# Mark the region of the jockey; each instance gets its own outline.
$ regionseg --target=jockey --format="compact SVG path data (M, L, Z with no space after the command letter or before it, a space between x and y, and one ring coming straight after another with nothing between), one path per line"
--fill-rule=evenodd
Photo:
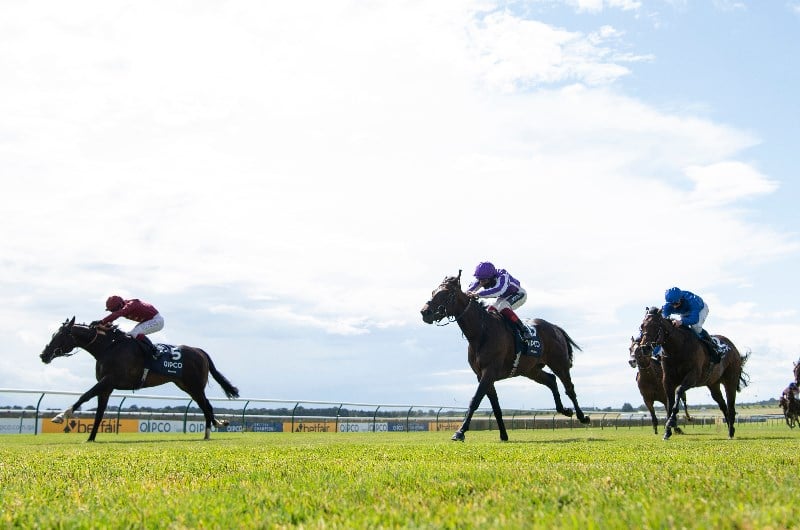
M672 321L675 327L683 326L694 331L698 338L711 346L713 352L717 353L717 348L715 343L710 336L707 331L703 329L703 325L708 315L709 309L701 297L689 291L682 290L677 287L673 287L665 291L665 303L661 310L663 318L668 318L672 315L679 315L679 318Z
M788 388L784 389L783 394L786 398L786 399L790 401L795 400L795 401L800 400L800 388L795 381L789 383Z
M158 356L158 351L146 335L163 329L164 325L164 320L155 307L150 304L137 299L133 299L125 300L119 296L113 295L106 300L106 310L112 312L100 321L101 324L110 324L120 317L123 317L138 323L128 334L135 338L144 342L152 349L154 358Z
M480 262L473 273L476 280L467 288L467 294L474 297L485 298L496 297L494 303L489 306L489 311L497 311L511 322L519 331L521 336L525 342L533 340L530 331L519 318L513 310L523 305L527 299L527 293L521 286L519 281L514 278L505 269L496 269L491 262Z

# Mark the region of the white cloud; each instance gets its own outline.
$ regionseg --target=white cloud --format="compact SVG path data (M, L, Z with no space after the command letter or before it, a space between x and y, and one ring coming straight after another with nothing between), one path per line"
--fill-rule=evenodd
M702 204L712 204L723 205L736 201L774 192L778 187L776 182L770 180L750 165L741 162L731 161L724 161L704 166L691 166L686 169L686 174L694 183L694 189L692 193L692 201Z
M636 11L642 6L641 2L636 0L566 0L566 3L575 7L578 12L598 13L607 8L614 8L626 11Z
M587 348L580 361L611 371L618 362L601 352L625 350L641 306L655 302L666 285L684 282L703 288L754 283L749 266L797 254L795 237L754 221L737 209L773 193L778 183L745 160L747 150L762 141L756 135L695 116L690 109L664 109L622 93L614 87L644 55L624 51L625 32L598 21L595 31L573 31L518 16L481 2L379 2L363 5L332 1L263 6L255 2L213 5L97 2L79 10L56 3L0 5L0 46L12 52L0 54L0 170L15 187L0 196L4 242L1 322L13 322L14 348L35 353L67 312L89 321L102 313L102 302L111 291L149 298L158 306L171 305L165 337L179 342L178 329L225 343L224 350L279 357L281 340L318 339L314 352L330 347L330 340L371 368L398 355L429 355L422 363L405 362L402 369L428 374L463 366L466 346L457 332L423 328L417 311L443 276L489 258L513 271L526 285L530 297L522 315L551 314ZM729 318L770 313L746 298L730 301ZM92 379L91 361L74 359L63 365L81 381ZM33 357L23 364L33 383L53 372ZM582 8L638 9L638 2L579 3ZM224 371L233 379L255 377L249 364ZM467 369L451 384L473 390L474 376ZM676 266L676 256L692 256L691 267ZM428 350L446 343L452 358ZM295 376L284 372L274 384L285 384ZM277 345L266 352L259 341L274 340ZM792 341L776 334L779 348ZM604 336L621 336L619 346Z

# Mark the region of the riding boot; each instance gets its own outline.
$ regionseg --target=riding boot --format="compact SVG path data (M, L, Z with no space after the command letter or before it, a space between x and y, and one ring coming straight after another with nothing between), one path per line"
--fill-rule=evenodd
M700 340L706 344L709 348L711 363L719 363L721 359L718 351L716 342L712 338L704 328L699 336Z
M152 342L146 335L142 334L138 334L135 339L142 341L150 352L154 360L157 360L159 356L159 352L155 346Z
M516 348L524 354L527 354L530 348L530 342L533 338L529 330L514 312L511 308L506 308L501 311L501 314L509 320L519 333L515 335L515 342L520 341L522 348Z

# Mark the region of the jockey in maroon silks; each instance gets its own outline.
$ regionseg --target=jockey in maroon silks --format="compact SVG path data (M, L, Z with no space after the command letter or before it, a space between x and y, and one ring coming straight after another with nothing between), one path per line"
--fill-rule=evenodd
M155 347L146 335L163 329L164 325L164 320L155 307L148 303L137 299L133 299L125 300L119 296L113 295L106 300L106 310L112 312L100 321L101 324L110 324L120 317L123 317L133 321L138 322L136 326L127 333L140 341L141 340L150 346L155 357L158 353Z
M518 329L523 340L528 341L533 339L529 329L523 323L513 310L523 305L527 299L527 294L518 281L504 269L498 269L490 262L480 262L473 273L476 280L467 288L467 295L483 298L497 297L495 301L489 307L489 311L498 311Z

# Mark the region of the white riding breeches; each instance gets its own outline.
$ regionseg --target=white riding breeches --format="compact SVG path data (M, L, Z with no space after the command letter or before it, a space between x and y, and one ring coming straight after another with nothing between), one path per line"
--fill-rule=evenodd
M703 325L708 315L709 309L707 304L704 304L703 308L700 310L699 314L698 323L688 326L691 329L699 336L703 329Z
M525 290L520 287L515 294L507 298L504 297L498 298L488 307L496 309L499 313L504 309L510 308L510 309L514 310L523 305L527 299L527 294Z
M136 337L140 334L148 335L164 328L164 319L160 314L156 314L152 319L137 324L129 333L131 336Z

